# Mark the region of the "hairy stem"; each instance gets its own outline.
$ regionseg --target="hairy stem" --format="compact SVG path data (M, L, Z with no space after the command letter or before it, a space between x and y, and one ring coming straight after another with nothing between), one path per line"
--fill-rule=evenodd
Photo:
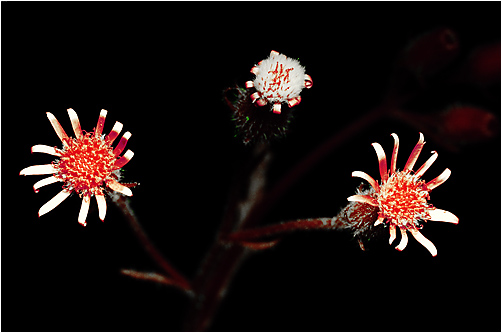
M173 284L187 291L191 290L190 282L168 262L153 244L143 229L129 205L127 197L120 196L112 201L120 208L120 210L126 218L138 239L146 251L150 256L159 266L166 273L172 278Z
M201 331L207 329L226 291L234 273L248 251L239 245L228 244L222 240L245 219L249 212L261 198L265 182L265 175L271 157L268 145L257 145L251 153L250 157L245 161L230 192L229 203L223 218L222 224L213 245L209 250L192 284L195 296L192 300L185 322L184 329L188 331Z
M241 202L232 197L231 203L223 220L223 227L218 234L214 244L209 251L193 284L194 297L186 319L184 329L188 331L199 331L206 330L209 326L238 266L249 252L247 248L233 244L228 244L226 237L232 224L236 226L234 232L257 225L283 194L297 181L314 166L348 140L385 115L387 110L385 107L373 109L339 132L322 144L293 168L266 194L257 193L247 200L240 206L248 209L238 209ZM268 164L263 162L261 158L265 159L266 154L260 156L260 162L256 164L256 170L249 172L249 184L253 183L253 177L261 178ZM311 224L322 223L322 219L318 221ZM239 185L243 184L239 180Z
M171 279L161 274L153 272L140 272L135 270L127 269L123 269L119 272L122 274L129 277L141 280L150 281L163 284L172 286L173 285L177 286L177 283Z
M265 237L281 235L281 234L288 233L298 230L310 230L333 229L345 228L345 223L339 216L332 218L318 218L294 220L272 225L237 231L228 235L226 239L231 242L241 243L241 241L258 240Z
M251 211L246 220L243 222L242 227L251 227L257 224L290 187L295 183L313 167L322 160L347 141L378 120L387 115L388 111L387 107L379 107L372 110L354 121L354 122L335 134L319 146L312 152L298 163L281 179L273 187L262 199L253 211Z

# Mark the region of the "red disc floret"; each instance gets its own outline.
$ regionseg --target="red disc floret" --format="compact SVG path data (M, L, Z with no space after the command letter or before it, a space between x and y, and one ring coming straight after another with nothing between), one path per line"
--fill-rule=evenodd
M67 140L67 145L64 149L60 151L61 155L60 159L53 164L57 171L56 178L61 179L64 183L63 187L70 191L75 190L80 196L87 195L103 194L102 187L104 182L111 177L116 158L111 148L102 138L94 136L94 132L85 133L80 139L73 139Z
M377 200L384 216L399 226L405 226L406 224L415 222L419 219L427 219L429 206L427 200L429 196L429 192L423 186L425 182L422 180L418 180L408 172L402 171L394 174L380 187L380 193L377 197Z

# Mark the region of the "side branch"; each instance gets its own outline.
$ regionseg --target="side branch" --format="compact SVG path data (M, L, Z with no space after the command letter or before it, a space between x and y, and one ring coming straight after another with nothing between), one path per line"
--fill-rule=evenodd
M191 286L188 280L170 264L153 244L143 229L127 202L127 198L121 196L117 199L112 200L120 209L126 218L134 232L146 251L151 257L172 279L174 283L173 284L178 286L186 291L191 291Z
M172 286L173 285L177 286L177 283L173 280L161 274L153 272L141 272L133 270L127 269L123 269L119 272L122 274L129 277L142 280L155 282L163 284Z
M320 145L312 152L295 165L286 175L282 177L262 199L250 213L242 223L242 227L251 227L257 224L268 212L289 188L311 169L340 146L378 120L388 115L389 110L385 105L371 110L354 121L343 129L336 133L330 138Z
M298 230L309 230L334 229L343 228L344 225L340 223L339 218L326 218L303 219L295 220L267 226L237 231L230 234L226 237L226 240L231 241L238 242L254 240L270 236L274 236Z

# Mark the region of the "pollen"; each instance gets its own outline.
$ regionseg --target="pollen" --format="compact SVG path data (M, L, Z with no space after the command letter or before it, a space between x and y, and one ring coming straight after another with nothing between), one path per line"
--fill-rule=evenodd
M116 158L109 146L105 143L103 139L96 137L93 132L84 134L80 139L72 139L67 141L67 145L61 152L61 158L52 165L57 169L55 177L65 183L64 188L70 191L74 190L80 194L78 196L102 194L102 186L107 180L111 180L114 165Z

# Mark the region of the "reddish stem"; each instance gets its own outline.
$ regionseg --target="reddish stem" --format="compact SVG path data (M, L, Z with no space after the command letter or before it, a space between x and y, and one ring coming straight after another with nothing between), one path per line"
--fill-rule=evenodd
M122 274L136 279L155 282L164 284L172 286L173 285L177 286L177 283L173 280L161 274L152 272L141 272L133 270L123 269L119 272Z
M247 241L239 241L239 245L252 250L263 250L268 249L273 247L279 243L280 239L276 239L274 240L265 242L261 242L251 241L253 242Z
M298 230L305 230L336 229L344 226L340 222L338 218L327 218L305 219L295 220L282 223L249 229L237 231L230 234L225 238L229 241L233 241L241 244L244 241L257 240L265 237L292 232Z
M345 142L370 125L389 113L387 107L379 107L370 111L340 131L335 133L332 137L319 146L311 153L297 164L281 179L275 185L262 199L260 203L256 205L256 209L252 210L242 225L242 227L250 227L256 225L273 206L280 197L297 181L314 166L340 146Z
M246 202L250 203L259 198L257 194L243 198L243 189L249 188L253 179L257 177L267 169L269 152L268 146L259 144L253 150L250 157L245 161L230 191L229 202L219 231L215 242L208 252L192 284L195 296L192 301L191 307L188 311L184 329L188 331L201 331L206 329L210 324L215 312L234 273L247 251L241 246L225 243L221 241L234 228L240 214L239 209L239 204Z
M193 283L195 296L185 322L185 329L189 331L201 331L207 329L222 299L234 273L247 252L242 246L230 245L224 240L226 235L220 231L218 237L208 254L197 277ZM279 181L270 192L258 199L249 213L239 227L251 227L259 222L291 185L297 181L311 168L343 143L388 113L387 109L383 107L374 109L359 118L353 123L334 135L300 162ZM238 201L234 200L232 205L228 210L224 220L225 229L228 230L230 220L235 222L235 205Z
M120 210L124 215L129 223L135 234L146 251L157 264L171 277L172 277L173 283L186 291L190 291L191 287L189 281L174 268L163 256L148 237L133 212L128 205L127 198L121 196L117 199L113 200L120 209Z

